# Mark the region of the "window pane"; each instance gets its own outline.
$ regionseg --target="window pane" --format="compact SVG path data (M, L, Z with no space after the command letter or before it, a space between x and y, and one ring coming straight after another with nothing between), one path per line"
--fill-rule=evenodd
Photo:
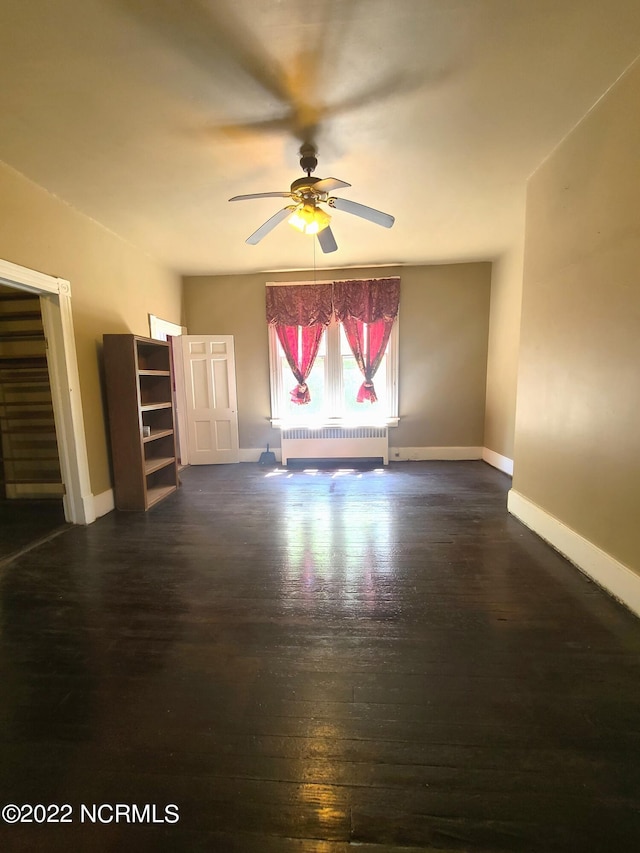
M344 327L341 322L339 325L340 337L340 350L341 354L346 355L351 355L351 350L345 332Z
M376 417L384 417L388 414L386 378L386 356L385 354L374 379L374 384L377 400L374 404L366 400L360 403L357 402L357 395L364 379L363 375L359 369L353 356L343 358L344 403L345 415L366 419L372 415Z
M378 399L376 403L372 403L366 400L360 403L357 402L357 395L364 378L351 351L343 326L340 325L340 347L342 360L343 378L343 402L345 415L351 418L364 419L373 418L385 418L388 414L387 387L387 355L383 356L379 367L374 378L375 391Z
M350 414L359 413L363 406L356 401L358 391L363 380L362 374L356 363L355 359L352 355L346 356L342 356L343 372L343 379L344 395L343 399L345 412Z
M324 365L325 359L324 355L318 354L312 370L307 380L311 401L305 405L298 405L291 401L290 392L296 388L297 384L286 359L282 354L280 361L280 366L284 391L283 414L287 420L300 420L305 421L323 415L325 394L325 372Z
M296 420L302 422L323 418L325 405L325 369L326 347L326 334L322 334L317 356L307 382L311 399L309 403L304 405L296 404L291 400L291 393L297 386L296 380L290 368L280 342L276 336L276 344L279 357L279 367L283 392L280 410L280 416L290 422Z

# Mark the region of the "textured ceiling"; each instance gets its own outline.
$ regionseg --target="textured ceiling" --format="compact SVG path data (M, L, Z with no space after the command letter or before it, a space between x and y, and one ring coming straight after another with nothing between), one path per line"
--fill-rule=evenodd
M640 52L640 2L631 0L301 0L2 0L0 7L0 160L181 273L211 273L308 268L313 265L315 241L282 224L255 247L243 240L282 205L278 198L227 203L236 194L286 189L301 173L298 163L300 142L312 138L320 151L316 176L341 178L353 186L336 194L393 213L397 221L391 231L336 210L331 224L340 249L331 256L315 250L317 267L491 259L508 247L521 229L526 178Z

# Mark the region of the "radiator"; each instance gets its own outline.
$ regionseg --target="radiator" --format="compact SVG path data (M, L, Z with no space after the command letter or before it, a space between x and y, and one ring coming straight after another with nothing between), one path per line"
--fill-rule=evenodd
M281 441L282 464L286 465L289 459L327 459L350 458L382 458L383 464L388 465L388 433L387 426L381 427L356 427L290 428L281 430Z

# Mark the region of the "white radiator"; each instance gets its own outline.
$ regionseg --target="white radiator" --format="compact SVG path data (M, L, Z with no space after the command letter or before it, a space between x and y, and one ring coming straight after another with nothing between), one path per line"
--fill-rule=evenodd
M281 437L282 464L286 465L289 459L327 459L350 458L382 458L383 464L388 465L388 428L384 427L352 427L294 428L282 429Z

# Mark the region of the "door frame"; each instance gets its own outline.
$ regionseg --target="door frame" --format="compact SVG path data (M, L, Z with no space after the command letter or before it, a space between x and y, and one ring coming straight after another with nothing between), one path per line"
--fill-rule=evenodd
M0 259L0 282L17 289L37 294L40 298L43 325L47 344L47 358L51 389L56 434L62 478L65 489L63 500L65 519L74 524L89 524L96 519L93 495L91 491L78 370L71 304L71 287L69 281L32 270Z
M177 446L178 458L181 466L189 466L188 429L186 416L187 404L182 343L182 335L180 336L171 336L170 340L174 370L175 405L177 426ZM185 327L182 334L187 334Z
M160 318L153 314L149 314L150 335L152 339L170 342L173 364L173 394L174 398L176 445L180 466L188 466L187 427L185 415L186 399L186 393L184 387L183 362L182 355L181 336L187 334L187 328Z

